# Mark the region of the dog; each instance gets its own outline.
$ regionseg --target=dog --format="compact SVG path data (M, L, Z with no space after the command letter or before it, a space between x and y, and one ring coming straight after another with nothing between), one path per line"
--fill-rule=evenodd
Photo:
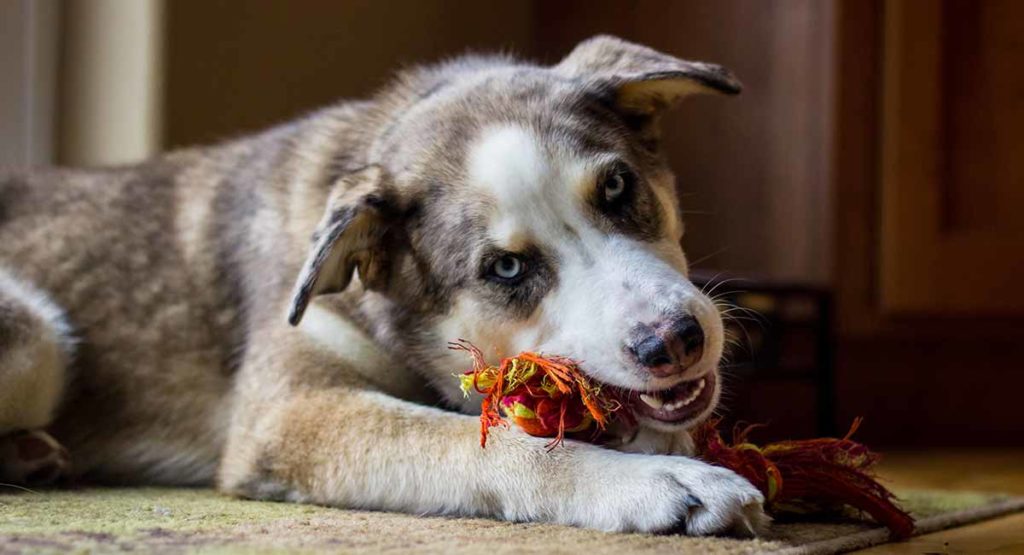
M719 400L723 328L717 307L688 280L680 210L672 174L659 147L659 117L690 93L739 93L740 83L722 66L686 61L606 35L585 40L555 66L540 66L504 56L468 56L403 72L369 100L343 102L264 132L213 146L175 151L137 165L91 169L6 170L0 177L0 479L9 483L36 484L71 479L120 484L212 485L233 496L354 508L554 523L611 531L757 534L767 525L762 495L738 474L695 460L687 430L710 415ZM608 447L572 441L548 452L545 440L499 426L484 449L479 446L479 397L464 397L453 374L469 367L465 356L446 348L455 339L469 340L494 357L532 350L572 357L592 379L627 392L640 424Z

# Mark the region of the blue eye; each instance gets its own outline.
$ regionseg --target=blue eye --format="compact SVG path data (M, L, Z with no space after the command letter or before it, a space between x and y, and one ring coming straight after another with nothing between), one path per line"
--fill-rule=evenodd
M618 208L628 203L637 179L636 175L626 163L619 162L610 167L599 180L598 185L599 204L608 209Z
M494 276L504 280L513 280L521 276L525 269L525 265L519 257L512 255L505 255L496 260L493 264L491 270Z
M615 201L626 191L626 181L621 173L616 173L606 178L603 185L605 201L610 203Z

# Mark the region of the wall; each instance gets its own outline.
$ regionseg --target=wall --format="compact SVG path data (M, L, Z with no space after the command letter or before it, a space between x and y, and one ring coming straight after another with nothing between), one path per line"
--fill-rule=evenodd
M477 50L490 51L509 49L530 54L533 6L530 2L486 2L431 0L403 0L380 2L366 0L285 2L272 0L235 1L229 0L176 0L167 4L167 85L165 101L166 143L171 146L211 141L267 126L340 99L365 96L379 86L400 66Z

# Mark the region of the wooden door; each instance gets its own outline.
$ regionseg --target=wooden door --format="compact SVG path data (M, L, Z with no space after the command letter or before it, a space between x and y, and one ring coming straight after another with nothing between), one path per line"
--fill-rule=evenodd
M1021 287L1024 242L1016 213L1024 214L1020 178L1024 162L1020 144L1023 53L1018 44L1024 34L1023 1L843 0L836 4L835 131L832 170L836 227L834 286L836 295L836 415L840 428L859 415L867 419L857 437L873 445L981 446L1018 445L1024 431L1017 394L1024 386L1020 361L1024 359L1024 305Z
M1024 2L1013 0L893 0L884 3L880 224L879 301L886 314L1009 315L1024 313L1024 105Z

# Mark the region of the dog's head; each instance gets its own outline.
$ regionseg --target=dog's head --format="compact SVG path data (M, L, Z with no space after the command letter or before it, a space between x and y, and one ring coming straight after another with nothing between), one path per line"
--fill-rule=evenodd
M399 106L370 149L372 166L345 177L333 196L296 290L291 319L295 324L312 294L344 289L356 269L376 307L372 311L380 337L403 347L420 364L431 366L439 385L457 399L452 372L467 366L462 355L445 350L448 340L467 339L495 358L529 350L572 357L592 378L633 392L638 411L660 427L689 426L709 415L718 399L717 367L723 350L723 327L717 308L688 279L687 261L680 245L683 229L674 179L659 149L658 120L664 111L689 94L709 92L736 94L741 86L727 70L714 65L685 61L608 36L587 40L556 66L540 67L490 59L465 59L405 78L403 95L384 100Z

